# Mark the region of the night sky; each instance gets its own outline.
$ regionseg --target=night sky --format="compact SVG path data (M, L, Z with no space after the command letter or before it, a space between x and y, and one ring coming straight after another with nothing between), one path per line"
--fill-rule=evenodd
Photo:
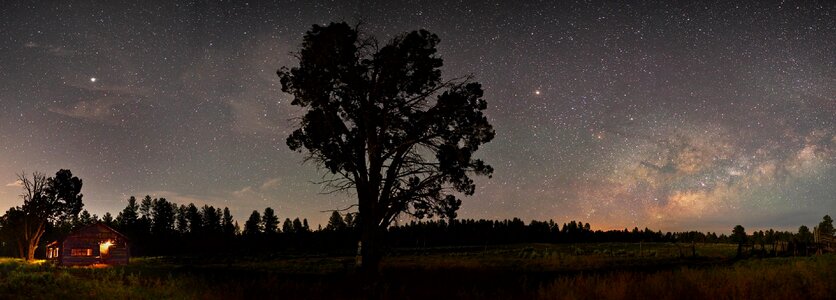
M383 42L404 31L425 28L439 35L444 78L472 74L484 85L489 118L498 136L476 154L495 167L493 178L478 178L476 195L463 199L460 218L512 218L591 222L594 229L645 227L664 230L688 229L730 231L732 227L795 229L816 224L825 213L836 214L836 1L671 2L628 4L622 2L504 1L493 3L426 1L360 1L205 4L212 1L54 1L3 2L0 21L0 210L22 203L15 173L39 171L52 175L60 168L68 168L84 180L84 207L98 215L121 212L129 195L163 197L181 204L228 206L240 223L253 211L273 207L281 218L305 217L314 224L327 222L327 209L343 208L356 201L351 195L321 195L316 166L302 163L303 155L290 151L284 142L301 112L280 89L276 69L297 64L291 55L312 24L364 20L362 28Z

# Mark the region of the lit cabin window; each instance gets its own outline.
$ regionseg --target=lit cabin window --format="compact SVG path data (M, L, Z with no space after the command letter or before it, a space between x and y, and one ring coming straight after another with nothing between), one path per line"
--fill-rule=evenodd
M92 256L92 249L88 248L75 248L71 249L71 256Z
M113 241L109 240L108 240L101 243L100 244L100 254L103 255L108 255L110 247L113 246Z

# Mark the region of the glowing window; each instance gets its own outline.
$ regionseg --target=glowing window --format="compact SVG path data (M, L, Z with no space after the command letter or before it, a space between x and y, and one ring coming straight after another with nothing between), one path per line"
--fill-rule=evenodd
M108 240L106 241L101 243L100 246L100 254L103 255L107 255L109 251L109 249L113 244L114 243L110 240Z
M71 249L71 256L92 256L93 251L89 248L75 248Z

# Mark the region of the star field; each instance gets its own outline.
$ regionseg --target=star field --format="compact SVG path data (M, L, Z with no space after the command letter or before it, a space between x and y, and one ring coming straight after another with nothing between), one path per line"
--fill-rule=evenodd
M3 210L20 202L14 174L23 170L51 173L67 167L84 180L85 207L93 213L119 212L130 195L165 197L174 202L229 206L238 221L253 211L272 206L281 218L298 216L323 224L329 215L320 211L348 206L354 199L349 195L323 195L313 182L321 177L313 165L302 165L302 155L289 151L284 142L300 112L280 90L276 69L297 64L292 54L311 25L336 21L363 22L360 28L384 41L404 31L425 28L439 35L445 79L470 74L483 85L496 138L477 153L496 169L492 178L477 178L477 194L464 200L460 218L583 220L598 229L644 226L665 230L726 230L736 224L757 228L791 228L812 223L836 209L836 7L832 2L721 3L697 1L678 3L647 1L636 4L596 1L495 2L383 1L193 3L172 1L129 3L96 2L34 3L13 1L0 8L0 198Z

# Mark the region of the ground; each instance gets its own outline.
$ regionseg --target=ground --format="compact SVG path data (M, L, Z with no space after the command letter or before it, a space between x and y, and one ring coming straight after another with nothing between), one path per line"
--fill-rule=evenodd
M240 299L244 298L321 299L355 298L422 299L631 299L642 298L665 299L697 298L714 299L827 299L836 293L836 282L831 278L836 266L836 255L735 259L736 245L696 244L692 252L691 245L614 243L569 245L533 244L492 247L462 247L398 249L384 260L379 281L367 285L353 267L354 257L277 254L263 257L134 258L129 266L102 268L61 268L45 264L28 264L16 259L0 259L0 294L3 298L176 299Z

